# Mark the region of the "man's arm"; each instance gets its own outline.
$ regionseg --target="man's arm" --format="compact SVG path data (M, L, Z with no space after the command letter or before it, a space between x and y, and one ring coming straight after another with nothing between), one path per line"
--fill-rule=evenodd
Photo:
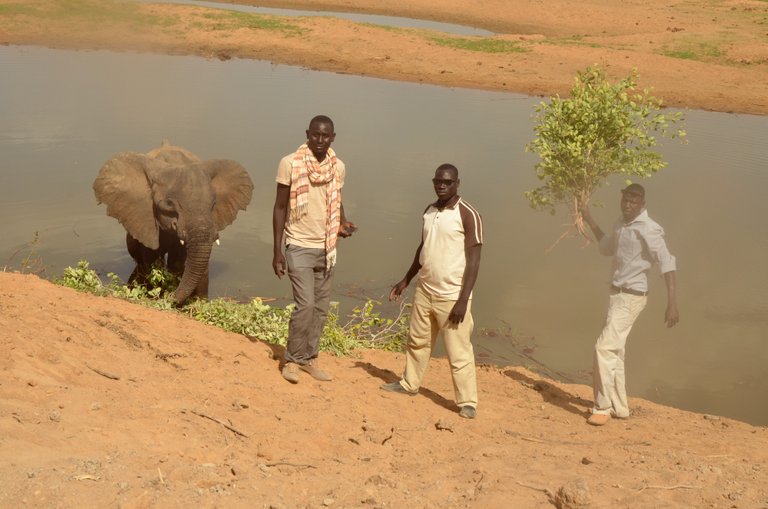
M340 206L340 224L338 232L338 235L343 238L349 237L357 230L357 226L353 223L348 221L345 214L343 203Z
M617 247L614 241L614 232L610 232L610 234L606 235L592 216L588 205L585 205L580 211L583 219L589 226L595 236L598 246L599 253L605 256L612 256L616 254Z
M676 271L671 271L664 273L665 282L666 284L668 301L665 313L665 322L668 327L672 327L679 322L679 312L677 307L676 290Z
M481 254L482 243L469 247L465 247L466 264L463 276L461 292L449 315L449 321L454 324L458 324L464 321L466 313L469 299L478 276Z
M597 223L592 216L588 205L585 205L580 211L583 219L589 226L595 236L597 241L600 242L605 234Z
M676 259L669 251L664 238L664 230L658 225L654 224L651 228L643 232L643 240L648 251L654 263L658 264L660 271L664 276L667 292L668 301L664 319L667 326L672 328L679 320L679 314L677 306L676 291Z
M419 245L417 249L412 263L403 279L394 285L390 293L389 297L389 301L398 300L402 293L419 271L421 267L419 260L421 251L423 246L423 240Z
M273 209L273 255L272 266L274 271L278 278L282 278L286 271L285 259L282 250L282 242L284 231L288 216L290 195L290 185L277 183L276 197Z

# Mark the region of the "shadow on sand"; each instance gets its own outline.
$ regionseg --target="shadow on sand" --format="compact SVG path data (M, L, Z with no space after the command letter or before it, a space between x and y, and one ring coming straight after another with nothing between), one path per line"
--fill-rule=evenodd
M392 371L387 369L382 369L368 362L359 362L355 363L354 367L362 369L373 377L378 378L384 383L388 383L400 380L400 376ZM422 386L419 391L419 395L426 397L436 404L451 411L456 411L458 407L453 400L449 400L437 393Z
M571 413L581 416L585 416L589 414L589 410L592 406L592 402L565 391L554 385L550 382L542 378L533 378L512 369L507 369L502 372L510 378L540 393L544 402L561 408Z

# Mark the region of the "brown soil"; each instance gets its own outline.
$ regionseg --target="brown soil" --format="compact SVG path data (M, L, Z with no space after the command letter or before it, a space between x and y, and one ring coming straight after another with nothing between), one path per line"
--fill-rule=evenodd
M396 380L404 364L403 355L367 350L352 358L322 357L322 365L337 378L331 382L317 382L305 375L296 386L282 380L279 370L280 349L205 325L181 315L157 311L124 301L82 294L27 274L0 273L0 392L0 507L78 508L83 507L463 508L583 507L563 504L558 491L592 501L589 507L674 508L768 508L768 430L725 418L695 414L633 398L634 417L596 428L584 423L592 392L587 386L559 384L521 368L480 367L478 376L481 398L477 420L465 420L457 416L448 366L444 359L433 359L419 396L409 397L380 391L379 384Z
M279 349L195 322L181 315L157 312L127 302L81 294L29 275L0 273L0 424L0 507L271 507L494 508L579 507L576 502L590 498L590 507L671 508L768 508L768 429L714 416L704 416L633 399L634 417L597 428L584 424L592 390L584 386L559 384L518 367L479 369L480 405L476 421L457 417L447 362L434 358L419 396L413 398L381 392L379 385L396 379L404 364L403 356L367 350L352 358L321 357L323 365L337 380L323 384L304 376L298 385L287 384L279 375ZM0 42L71 48L104 48L266 59L320 69L450 85L549 94L567 91L576 70L598 61L620 76L634 65L670 104L729 111L768 113L765 2L663 3L655 0L617 3L610 1L561 2L482 0L470 14L461 0L413 0L385 8L370 0L346 0L324 6L477 25L509 33L501 37L530 43L531 52L508 54L474 53L427 44L418 33L388 31L338 20L304 19L297 23L323 39L247 31L213 33L190 23L184 34L52 21L32 23L22 15L0 17ZM728 39L716 64L662 57L656 50L683 34L701 40ZM197 19L198 8L150 5L140 9L178 14L183 21ZM543 44L576 35L597 45ZM272 5L306 7L308 2L286 0Z

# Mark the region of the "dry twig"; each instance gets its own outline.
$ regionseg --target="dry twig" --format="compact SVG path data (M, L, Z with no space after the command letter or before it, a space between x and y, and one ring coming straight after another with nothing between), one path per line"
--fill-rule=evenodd
M268 463L264 465L268 467L279 466L290 466L300 468L317 468L316 466L309 464L298 464L287 462L275 462L271 463Z
M248 435L245 434L232 426L221 420L203 413L192 410L189 410L189 412L200 417L211 420L223 426L234 433L245 438L248 438Z
M120 377L111 373L95 368L92 367L86 363L86 367L87 367L96 373L102 376L112 380L120 380Z
M527 484L520 481L516 481L517 484L524 487L545 493L548 497L553 498L554 496L553 492L549 489L547 488L543 488Z
M582 442L571 441L551 440L541 439L524 435L521 433L507 430L505 433L511 436L519 438L522 440L532 442L546 444L575 445L583 446L588 444Z
M647 489L674 490L677 489L701 489L701 487L699 486L682 485L666 486L651 485L647 485L635 490L639 492L646 490Z
M87 480L98 481L102 478L99 476L90 475L86 474L82 474L84 475L78 475L73 477L74 480L82 481L83 480Z

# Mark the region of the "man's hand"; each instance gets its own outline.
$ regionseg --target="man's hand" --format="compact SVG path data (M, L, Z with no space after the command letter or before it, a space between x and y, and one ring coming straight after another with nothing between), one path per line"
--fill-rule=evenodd
M679 322L679 313L677 308L676 289L676 271L670 271L665 273L664 274L665 282L667 289L667 307L665 313L665 322L668 328L673 326Z
M672 327L679 322L679 313L677 307L674 303L669 303L666 309L665 316L665 322L668 328Z
M278 278L281 279L284 274L285 276L286 270L286 266L285 259L281 251L280 253L274 254L272 264L273 269Z
M601 229L591 214L591 211L588 204L585 204L579 208L579 212L583 221L587 224L594 234L597 241L601 241L605 234Z
M454 305L449 315L448 319L452 324L457 325L463 321L465 317L468 305L466 301L458 300Z
M350 237L358 228L354 223L347 221L342 223L341 223L339 227L338 234L340 237L345 238Z
M408 285L408 281L404 278L404 279L395 284L391 290L389 297L389 301L398 301L402 293Z

